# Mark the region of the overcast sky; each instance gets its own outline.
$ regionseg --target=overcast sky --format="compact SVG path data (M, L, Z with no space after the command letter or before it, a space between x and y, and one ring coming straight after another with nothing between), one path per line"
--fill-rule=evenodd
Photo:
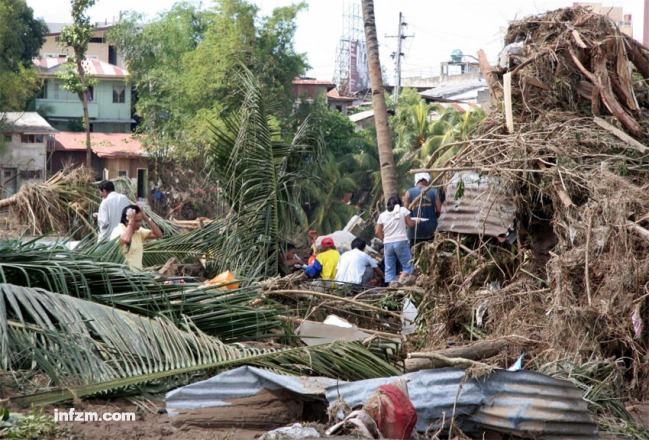
M443 2L438 0L374 0L375 10L382 62L390 80L394 72L394 65L389 55L396 51L397 39L389 37L397 34L400 11L406 24L405 34L410 36L403 41L402 77L438 74L440 62L448 61L452 49L458 49L467 55L476 56L478 49L484 49L490 61L495 64L509 21L563 7L571 6L573 2L568 0L452 0ZM353 12L352 0L307 0L309 8L298 16L298 29L295 40L296 49L300 52L306 52L312 68L309 75L322 80L331 80L334 74L337 50L343 31L344 11ZM92 19L97 22L112 21L118 17L120 10L136 10L151 18L171 8L175 0L97 0L96 5L89 11ZM70 22L70 0L27 0L27 4L32 7L37 18L44 18L46 22ZM624 12L633 14L634 35L638 40L642 40L643 0L609 0L601 3L606 6L623 6ZM274 7L287 5L296 2L288 0L257 0L262 15L268 15ZM360 0L356 0L360 17ZM202 2L204 8L212 2Z

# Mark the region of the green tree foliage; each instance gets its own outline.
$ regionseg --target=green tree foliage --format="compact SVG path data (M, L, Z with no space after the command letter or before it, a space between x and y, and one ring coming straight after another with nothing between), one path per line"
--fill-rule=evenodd
M211 136L209 124L240 108L241 100L238 94L237 71L242 64L259 79L262 93L273 97L274 107L268 111L283 120L288 115L291 107L292 79L303 74L307 67L304 54L297 54L293 47L296 14L305 7L304 3L275 9L270 17L258 18L258 8L244 0L217 0L213 8L202 11L187 3L181 3L155 21L142 26L138 15L129 15L109 36L128 61L128 67L138 99L136 110L142 121L140 130L155 139L155 146L172 147L176 158L203 157Z
M86 11L95 4L96 0L71 0L73 24L63 27L60 36L60 44L64 47L71 47L74 53L68 57L67 68L58 75L63 81L63 87L67 90L78 95L82 102L84 120L86 136L86 166L90 168L92 155L90 139L90 132L87 91L96 83L86 72L83 64L85 60L88 47L94 28Z
M28 103L39 89L40 85L32 60L38 56L39 51L43 44L47 28L43 21L34 19L32 8L28 7L25 0L1 0L0 6L0 111L16 111L25 110Z

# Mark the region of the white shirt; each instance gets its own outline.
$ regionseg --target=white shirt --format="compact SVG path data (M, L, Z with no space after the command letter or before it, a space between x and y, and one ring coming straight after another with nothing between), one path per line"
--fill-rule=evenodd
M410 214L409 210L403 207L399 207L399 211L395 205L394 211L390 212L386 210L380 214L377 223L383 225L383 231L384 237L383 242L384 244L404 241L408 241L405 217Z
M98 223L99 229L97 241L102 242L107 240L116 226L120 224L121 216L124 208L131 204L131 203L127 197L112 190L100 204L98 215Z
M373 259L366 253L357 249L352 249L349 251L345 252L340 256L337 267L336 277L336 281L358 284L362 283L364 273L368 265L373 268L379 267L374 259Z

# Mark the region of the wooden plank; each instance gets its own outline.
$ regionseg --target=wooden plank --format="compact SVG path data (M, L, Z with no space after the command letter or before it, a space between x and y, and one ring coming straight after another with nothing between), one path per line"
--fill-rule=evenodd
M648 147L644 145L626 133L619 129L615 127L603 119L598 117L594 117L593 120L595 124L608 131L615 136L626 143L629 148L636 150L642 153L647 153Z

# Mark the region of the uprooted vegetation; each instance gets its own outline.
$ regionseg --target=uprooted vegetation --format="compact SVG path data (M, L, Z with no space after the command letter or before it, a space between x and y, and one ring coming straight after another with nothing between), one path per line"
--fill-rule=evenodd
M438 173L437 182L447 182L454 170L472 169L497 178L514 193L518 223L518 240L513 246L485 236L484 240L442 232L418 257L427 262L427 274L419 283L427 287L429 343L434 348L450 340L517 335L526 337L516 348L527 352L528 365L536 369L551 364L555 370L596 362L617 364L617 379L624 379L623 396L642 399L648 392L649 366L645 360L648 349L643 324L649 317L646 301L649 283L649 204L646 148L640 143L647 140L645 128L649 122L646 114L649 56L647 49L620 32L609 19L580 8L568 8L515 22L510 26L505 43L523 42L524 51L510 58L510 68L490 72L491 94L499 106L506 92L503 77L507 71L512 75L513 131L508 133L505 110L493 112L482 124L479 131L447 169Z

